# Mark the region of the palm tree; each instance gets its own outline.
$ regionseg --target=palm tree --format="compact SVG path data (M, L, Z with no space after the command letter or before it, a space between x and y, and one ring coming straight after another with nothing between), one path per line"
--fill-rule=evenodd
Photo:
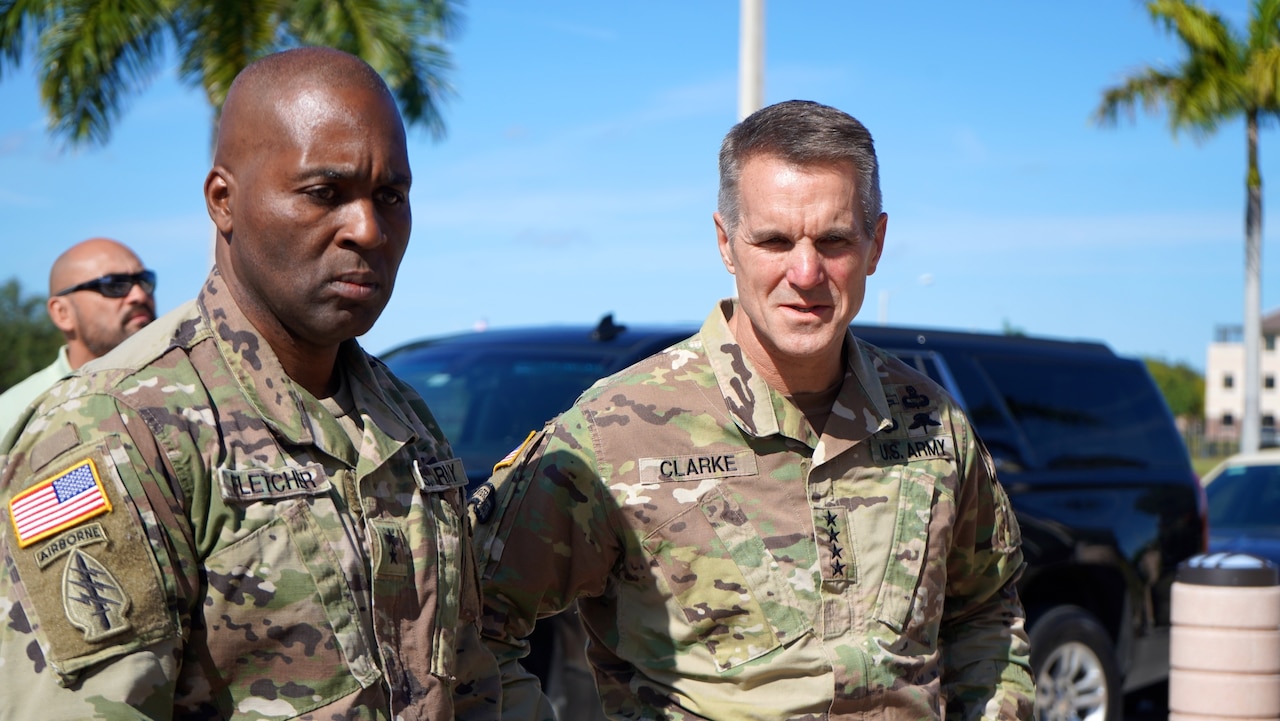
M1247 147L1244 299L1245 403L1240 450L1255 451L1260 444L1259 365L1261 318L1260 298L1262 203L1262 183L1258 163L1258 130L1260 122L1276 117L1280 108L1277 91L1280 86L1280 0L1254 0L1246 38L1237 36L1221 17L1190 0L1152 0L1146 4L1152 19L1177 35L1187 52L1182 63L1173 69L1144 68L1126 78L1121 85L1107 89L1094 118L1102 124L1114 124L1121 109L1132 111L1139 102L1148 113L1166 107L1172 132L1189 131L1201 139L1214 133L1222 122L1242 115L1245 121Z
M442 76L450 67L444 43L455 28L454 0L234 0L222 2L163 0L0 0L0 73L21 63L27 42L36 39L41 98L49 113L50 131L74 144L105 143L127 97L144 89L172 48L177 53L179 74L186 83L200 86L212 107L215 135L221 108L233 78L249 63L272 52L300 45L322 45L341 49L363 58L384 76L399 102L407 122L424 126L438 139L445 130L437 103L451 91Z

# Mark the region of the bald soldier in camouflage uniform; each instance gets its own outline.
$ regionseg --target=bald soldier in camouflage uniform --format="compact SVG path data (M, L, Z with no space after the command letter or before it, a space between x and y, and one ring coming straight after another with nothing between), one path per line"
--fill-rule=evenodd
M535 681L516 664L534 621L578 602L605 712L613 719L1030 719L1033 697L1023 613L1014 584L1023 564L1016 521L984 448L957 403L927 377L848 333L882 249L887 219L880 209L876 159L870 136L858 121L831 107L794 101L762 109L731 130L722 148L720 211L715 217L723 262L735 277L739 299L722 301L697 335L594 385L563 415L525 442L472 497L485 600L482 628L504 671L501 709L470 700L459 718L550 719L552 714Z
M421 398L352 340L369 329L388 299L410 233L409 170L403 125L392 96L374 70L346 53L312 47L267 57L239 75L224 106L214 167L205 183L207 205L218 232L215 268L198 295L46 395L7 457L0 486L6 521L0 539L0 717L18 719L450 719L456 633L474 626L480 604L461 489L466 477Z

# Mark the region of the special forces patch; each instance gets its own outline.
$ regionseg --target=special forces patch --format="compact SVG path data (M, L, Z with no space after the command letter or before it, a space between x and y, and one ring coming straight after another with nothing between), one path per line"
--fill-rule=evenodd
M64 611L71 624L82 631L87 642L95 642L125 632L132 627L126 615L131 607L131 600L120 583L103 564L78 548L72 550L63 571L62 582Z

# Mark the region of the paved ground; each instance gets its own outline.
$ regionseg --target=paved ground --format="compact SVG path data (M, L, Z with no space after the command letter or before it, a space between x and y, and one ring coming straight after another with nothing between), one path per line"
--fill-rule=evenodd
M1125 696L1124 721L1166 721L1168 717L1168 682L1162 682Z

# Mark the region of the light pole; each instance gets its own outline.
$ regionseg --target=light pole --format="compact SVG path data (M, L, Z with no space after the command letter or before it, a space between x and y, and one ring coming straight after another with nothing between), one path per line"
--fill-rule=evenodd
M739 86L738 117L740 121L763 106L764 60L764 0L740 0Z

